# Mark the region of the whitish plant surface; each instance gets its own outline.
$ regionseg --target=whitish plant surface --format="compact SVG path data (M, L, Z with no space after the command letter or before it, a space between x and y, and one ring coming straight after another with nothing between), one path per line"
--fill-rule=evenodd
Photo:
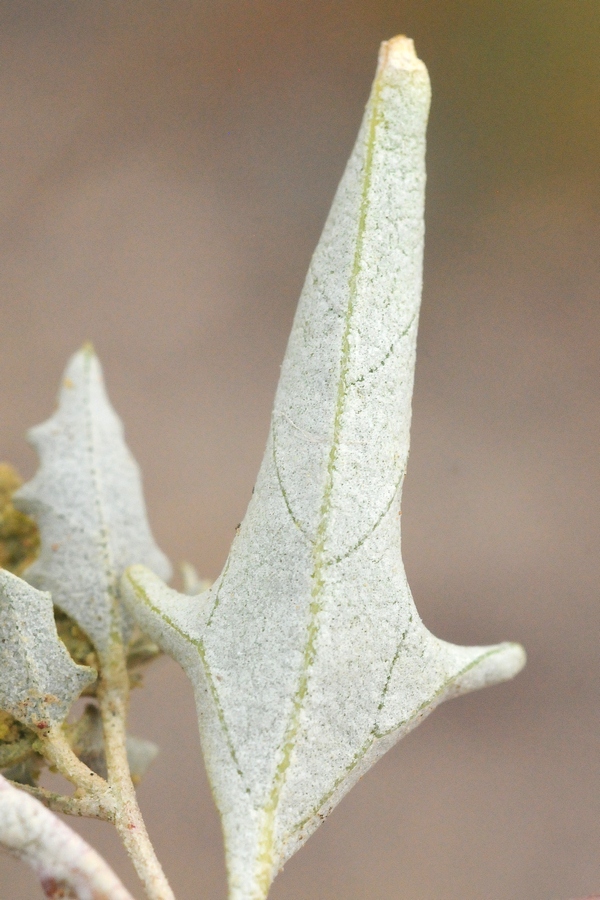
M444 699L512 677L524 664L523 648L509 643L488 647L457 647L436 638L422 625L408 586L400 554L400 495L407 462L417 327L422 280L425 133L430 93L427 73L408 39L398 38L383 45L378 70L362 126L306 280L283 365L265 455L250 505L221 575L211 589L191 599L168 588L153 574L136 565L124 577L124 597L144 630L181 663L194 684L205 761L224 825L231 900L264 900L278 869L314 830L363 772Z
M123 628L122 614L118 598L118 579L128 565L143 562L164 578L171 578L170 564L154 542L147 523L138 467L124 442L122 426L106 395L99 361L90 345L71 358L63 377L57 411L48 421L30 431L29 439L40 455L41 465L34 479L19 490L13 499L19 509L35 518L41 533L41 554L26 572L27 580L37 587L51 592L54 602L80 626L101 654L107 653L114 628Z
M18 721L41 733L64 721L74 700L97 678L97 672L92 668L75 664L57 634L50 594L36 590L19 578L4 570L0 570L0 670L2 674L0 681L0 709L10 713Z
M31 867L39 878L47 897L81 900L133 900L131 895L101 857L78 835L34 798L24 795L0 775L0 844Z
M210 588L187 566L184 595L164 585L171 572L147 525L138 469L123 440L122 427L106 396L99 363L90 346L75 354L64 373L56 415L31 433L42 462L37 476L11 499L17 480L8 467L0 467L0 562L15 573L0 572L0 767L11 780L55 810L102 818L115 823L151 900L170 900L173 896L145 831L133 786L157 752L154 745L127 735L125 726L130 684L137 682L134 668L159 653L155 641L182 664L193 682L205 761L223 822L231 900L264 900L282 863L299 847L366 769L443 700L514 676L525 662L521 646L459 647L435 638L421 622L408 586L400 553L400 495L407 464L424 235L425 133L429 102L429 79L409 40L401 37L384 44L362 127L307 276L284 362L265 454L251 502L219 580ZM57 896L56 872L63 871L66 897L128 897L92 856L86 875L59 869L73 861L71 832L52 829L47 811L0 781L0 812L18 807L21 839L0 827L0 842L52 875L48 883ZM44 762L60 772L77 788L71 796L50 793L36 783ZM83 691L92 699L77 721L64 723L72 702ZM94 870L110 887L94 894ZM132 613L143 633L134 633Z
M3 641L0 645L0 708L10 719L1 721L7 740L0 740L0 769L55 810L113 821L151 899L170 900L173 896L148 837L133 788L157 752L153 744L126 735L126 720L130 685L137 676L129 670L157 655L159 649L143 636L131 642L132 620L120 603L119 580L127 565L142 560L165 578L170 576L170 565L153 540L147 522L138 467L124 442L122 426L106 395L100 364L90 345L71 357L63 377L56 414L29 434L42 462L36 477L11 496L22 517L18 517L4 491L2 517L12 524L11 540L18 545L20 535L30 543L4 558L14 559L14 568L21 571L26 560L23 576L42 592L9 572L0 571L0 620ZM65 776L77 789L73 795L56 795L36 784L44 761ZM74 724L62 725L73 701L83 691L97 699ZM26 514L35 518L39 529L39 557L27 559L26 549L33 544ZM10 474L4 469L4 483L11 484ZM56 606L56 625L52 612L52 600Z

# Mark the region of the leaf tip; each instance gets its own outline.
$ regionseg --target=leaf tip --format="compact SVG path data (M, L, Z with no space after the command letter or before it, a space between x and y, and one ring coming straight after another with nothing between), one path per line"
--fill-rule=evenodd
M503 654L505 671L506 673L505 678L508 679L515 677L525 666L527 659L527 655L525 649L521 644L513 642L507 642L504 646Z
M512 679L522 670L526 662L526 653L522 645L512 642L504 642L489 649L484 655L479 658L474 666L468 668L458 680L456 686L460 695L481 688L501 683Z
M417 70L426 71L424 63L417 57L413 40L403 35L398 35L387 41L382 42L379 53L378 68L378 74L388 69L403 70Z

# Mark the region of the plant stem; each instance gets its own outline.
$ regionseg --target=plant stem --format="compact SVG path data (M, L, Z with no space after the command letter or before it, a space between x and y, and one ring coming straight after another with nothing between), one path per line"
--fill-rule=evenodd
M102 900L133 900L131 895L104 861L82 838L30 796L24 794L0 776L0 844L31 867L40 879L46 896Z
M29 794L38 800L45 806L55 812L81 817L97 818L103 820L107 820L106 809L94 798L67 796L53 792L41 787L11 782L17 788Z
M57 725L50 728L46 734L40 735L33 748L42 753L49 763L66 778L73 783L79 792L97 799L105 799L108 810L112 805L110 795L109 786L105 780L90 769L76 756L69 743L61 726Z
M174 900L174 896L151 843L140 811L128 764L126 745L126 723L129 694L129 684L124 647L119 635L112 639L101 661L101 672L98 690L98 699L103 722L108 781L115 803L114 824L143 884L149 900Z
M52 809L76 815L87 815L113 822L139 876L149 900L175 900L174 896L151 843L140 811L128 764L126 744L126 724L129 695L129 678L127 670L125 650L119 629L115 628L107 649L100 655L100 672L98 688L98 699L103 726L108 782L90 769L74 753L61 726L53 726L33 743L33 749L41 753L54 768L75 785L76 791L72 798L36 788L30 792Z

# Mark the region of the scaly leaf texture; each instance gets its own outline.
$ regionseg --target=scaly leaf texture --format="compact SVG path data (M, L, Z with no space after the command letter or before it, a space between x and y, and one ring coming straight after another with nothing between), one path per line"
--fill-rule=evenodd
M36 476L19 490L13 499L14 505L37 520L41 536L41 551L37 560L25 571L24 576L34 586L51 592L54 603L75 620L102 654L119 614L118 600L119 578L128 565L141 562L164 579L170 579L170 564L154 542L147 520L139 469L124 441L122 425L107 397L99 361L89 344L71 358L64 373L56 412L49 420L30 431L29 439L39 453L41 464Z
M37 590L21 579L5 570L0 571L0 709L10 713L16 719L38 732L44 732L51 726L61 723L66 717L73 702L87 686L96 679L97 673L91 667L75 665L57 634L54 620L52 599L48 593Z
M400 553L400 495L407 462L417 327L422 278L425 132L430 92L427 73L410 40L400 37L384 44L362 127L306 279L282 369L265 455L248 511L221 575L211 590L197 597L178 596L138 566L125 575L126 595L143 628L182 664L194 683L204 755L224 827L231 900L263 900L279 867L306 839L358 778L387 750L444 699L512 677L524 664L524 650L514 643L483 647L455 647L434 637L421 622L408 587Z

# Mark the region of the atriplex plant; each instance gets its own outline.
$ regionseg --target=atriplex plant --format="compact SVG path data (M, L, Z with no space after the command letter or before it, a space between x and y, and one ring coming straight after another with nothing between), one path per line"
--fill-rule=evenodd
M231 900L265 900L274 876L368 767L445 699L515 676L525 661L521 646L457 647L437 639L423 626L411 597L400 555L400 496L407 460L423 248L424 156L430 82L410 40L400 36L382 45L377 73L363 124L305 283L282 370L265 455L250 505L220 577L208 590L192 583L184 596L165 586L171 570L147 527L138 471L123 441L121 426L105 395L100 366L90 346L75 355L65 371L56 415L31 433L42 462L37 476L3 503L4 566L25 577L0 571L0 766L14 783L52 809L114 822L151 900L166 900L173 896L149 842L132 785L152 756L155 748L126 737L125 721L133 670L159 653L153 641L179 661L193 682L206 767L223 821ZM48 896L115 898L129 896L96 856L81 857L81 842L60 823L53 832L38 804L7 785L0 792L0 840L38 868ZM52 793L36 784L44 762L76 786L70 797ZM77 722L64 723L72 703L81 693L94 699ZM36 560L36 531L28 516L39 526L40 550Z

